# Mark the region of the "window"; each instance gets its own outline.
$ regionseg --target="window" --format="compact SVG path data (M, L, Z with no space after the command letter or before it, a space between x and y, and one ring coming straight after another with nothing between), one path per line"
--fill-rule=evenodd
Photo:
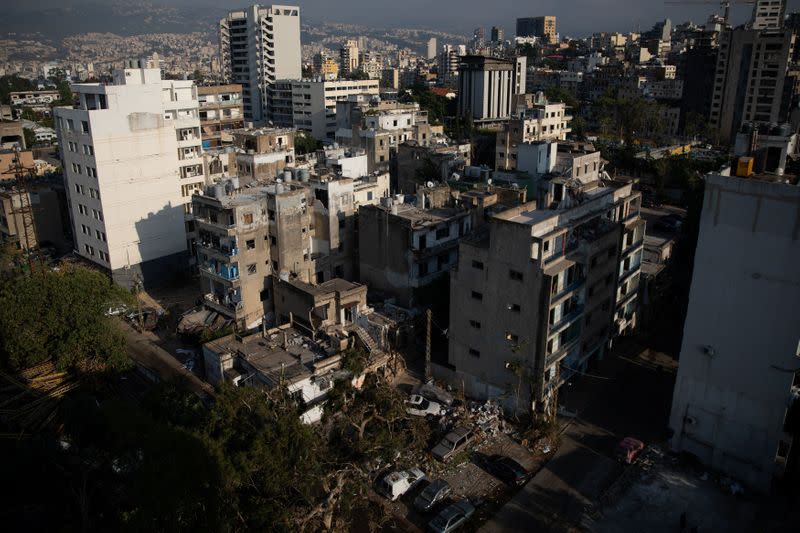
M469 348L469 355L477 358L480 357L480 351L477 350L473 348Z
M95 255L95 249L91 246L87 244L85 244L84 247L85 251L88 255L93 256Z
M92 234L91 233L91 231L89 227L83 224L81 226L81 230L83 234L88 235Z
M76 174L81 174L82 170L80 165L76 163L72 163L72 168L73 172L78 173Z
M68 142L69 151L72 152L76 152L77 150L77 144L71 141Z
M70 131L74 131L75 127L74 126L74 121L71 119L67 119L67 130Z
M255 240L253 239L246 241L246 249L249 250L254 250L256 246L255 245Z
M83 152L86 156L87 155L93 156L94 154L93 146L84 144L83 147Z
M109 262L109 254L101 250L98 250L98 254L102 261Z
M438 240L443 239L449 237L450 233L449 225L448 227L440 228L436 230L436 239Z
M82 133L89 133L89 125L88 121L81 121L81 129Z
M484 265L482 262L475 260L473 260L472 263L472 267L479 270L484 270Z
M544 252L548 252L550 249L550 241L548 240L549 241L544 241L543 246L543 250Z
M508 307L508 309L512 312L519 313L521 310L521 308L519 304L510 304Z
M80 194L84 194L83 191L83 186L79 184L76 183L75 185L75 189L76 193Z
M519 339L517 335L509 332L508 333L507 331L505 336L506 340L513 344L517 344L519 343Z
M86 166L87 174L87 175L94 178L97 178L97 173L95 168Z
M256 274L257 272L257 265L258 264L255 263L247 265L247 270L249 275Z
M470 320L469 323L472 328L477 329L481 329L481 323L478 321L474 320Z
M88 214L88 210L86 206L82 204L78 204L79 209L79 213L83 215L87 215Z
M476 300L481 301L482 301L483 297L482 293L481 293L477 291L472 291L471 293L471 297Z
M102 211L94 209L93 210L93 217L98 220L102 221L103 220L103 216Z
M510 279L517 281L523 281L523 274L520 272L513 270L509 270L509 275Z
M98 199L100 198L100 195L99 190L98 190L91 188L89 189L91 198Z
M251 213L245 213L243 216L243 220L245 224L252 224L253 222L253 214Z

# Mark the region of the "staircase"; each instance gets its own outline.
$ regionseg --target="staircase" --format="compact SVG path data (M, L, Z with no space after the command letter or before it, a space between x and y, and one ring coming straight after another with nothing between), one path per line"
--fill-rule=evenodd
M370 335L360 326L357 325L353 328L356 334L362 343L366 346L367 350L370 355L374 355L382 351L377 345Z

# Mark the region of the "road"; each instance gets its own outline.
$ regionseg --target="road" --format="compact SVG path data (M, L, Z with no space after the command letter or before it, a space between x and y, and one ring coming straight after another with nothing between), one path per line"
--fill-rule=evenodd
M603 361L569 386L563 387L561 395L566 408L579 414L575 419L563 419L562 443L554 456L502 509L478 531L486 533L526 530L533 531L570 531L589 528L592 520L585 511L622 472L622 467L613 457L616 443L624 436L635 436L649 443L662 440L668 419L674 377L675 362L667 356L642 352L641 346L627 340Z

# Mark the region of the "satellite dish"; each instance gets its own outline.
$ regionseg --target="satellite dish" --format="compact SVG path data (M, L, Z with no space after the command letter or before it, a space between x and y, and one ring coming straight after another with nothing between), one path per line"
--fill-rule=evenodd
M434 186L434 183L432 181L428 181L426 184L426 187L431 188L435 187Z

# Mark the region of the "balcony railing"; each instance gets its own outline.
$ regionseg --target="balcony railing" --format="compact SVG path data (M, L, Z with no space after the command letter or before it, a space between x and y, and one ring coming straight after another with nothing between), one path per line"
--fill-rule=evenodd
M227 281L235 281L239 279L239 271L238 266L219 264L216 265L207 263L200 267L201 271L211 275L219 279Z
M243 302L239 301L232 301L229 297L216 294L210 293L204 295L204 301L211 307L226 314L230 314L234 316L237 311L241 311L244 307Z
M580 338L577 338L567 342L554 352L546 356L545 361L545 368L547 368L556 362L566 357L571 350L578 344Z
M239 251L238 247L231 247L227 246L215 245L211 243L199 243L198 246L202 249L215 254L227 257L233 257L238 255Z
M582 286L585 282L585 277L580 279L576 280L571 283L566 285L559 291L552 295L550 301L553 302L561 298L567 294Z
M582 315L584 309L584 305L580 304L577 307L565 315L564 315L555 323L551 325L549 329L551 334L558 330L562 329L567 326L573 322Z

